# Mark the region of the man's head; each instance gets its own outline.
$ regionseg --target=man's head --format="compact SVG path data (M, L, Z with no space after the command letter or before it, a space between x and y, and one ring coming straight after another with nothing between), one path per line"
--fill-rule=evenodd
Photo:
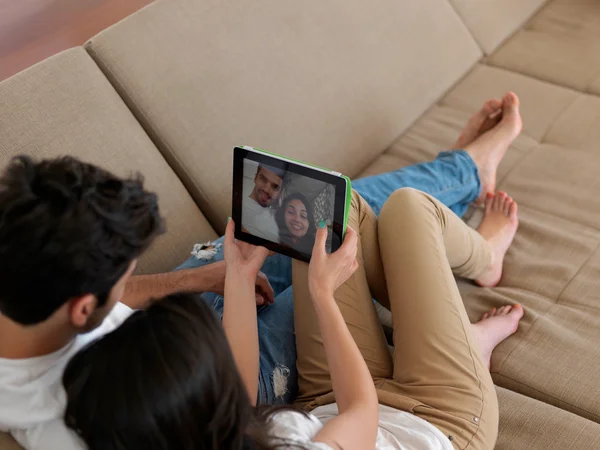
M281 193L283 186L283 179L285 174L284 170L279 169L269 166L259 165L254 180L255 186L251 196L257 202L264 207L270 207L274 201L278 199Z
M76 330L87 331L99 325L123 294L127 279L134 270L137 259L164 227L158 209L156 195L145 191L141 177L121 179L104 170L69 157L36 162L25 156L14 158L0 179L0 313L14 322L24 325L35 325L45 322L60 311Z

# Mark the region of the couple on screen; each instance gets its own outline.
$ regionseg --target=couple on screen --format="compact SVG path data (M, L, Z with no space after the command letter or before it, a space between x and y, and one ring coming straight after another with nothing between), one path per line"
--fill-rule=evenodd
M317 224L312 206L306 196L299 192L293 192L285 196L280 205L276 207L286 184L289 184L284 170L265 165L259 163L254 179L254 186L250 195L245 195L242 204L242 226L245 231L256 236L291 247L304 253L310 253L314 243Z

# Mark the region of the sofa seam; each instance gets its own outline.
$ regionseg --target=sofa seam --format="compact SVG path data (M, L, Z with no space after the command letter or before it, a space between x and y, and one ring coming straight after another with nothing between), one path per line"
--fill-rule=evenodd
M600 69L594 73L590 81L586 87L584 92L588 95L599 96L591 91L591 87L599 78L600 80Z
M594 311L592 312L596 312L600 311L599 309L592 306L576 303L572 301L562 301L561 303L560 301L560 306L569 307L573 306L574 307L588 309Z
M522 202L519 202L518 205L539 213L549 216L554 217L569 223L574 224L587 229L600 233L600 229L593 226L575 221L561 216L555 215L543 210L534 207Z
M497 51L512 39L524 30L527 25L536 17L542 13L549 5L552 1L544 0L544 3L536 8L528 14L527 14L525 18L520 21L518 26L507 36L500 39L493 47L489 54L471 27L466 21L466 20L452 1L449 2L456 13L482 51L485 59Z
M549 306L534 319L529 328L525 333L519 340L512 349L501 362L497 372L490 372L493 373L500 373L499 371L503 369L509 359L512 355L521 345L529 335L532 331L537 323L541 318L546 316L549 311L555 303L554 302Z
M567 401L561 399L551 394L549 394L543 391L523 382L517 380L509 376L494 371L490 373L492 374L505 379L511 381L520 386L526 387L547 397L555 400L565 405L571 406L575 409L589 414L589 416L594 417L594 421L600 424L600 416L584 408L574 405ZM519 394L524 396L554 407L564 411L570 412L579 416L585 418L579 414L572 411L567 410L559 406L549 403L545 401L514 390L509 388L498 385L503 388Z
M600 247L600 239L595 248L581 265L576 272L566 284L557 297L556 304L561 304L561 298L564 293L574 280L580 273L591 259L596 253Z
M546 143L553 144L545 140L553 128L566 114L575 104L578 101L582 98L582 96L587 94L577 91L575 91L577 94L573 100L573 101L568 104L564 109L555 119L549 126L545 132L540 140L540 145Z
M581 99L584 94L580 92L575 91L576 94L578 94L564 109L554 120L548 127L543 134L539 141L534 139L532 135L526 134L536 141L536 145L525 151L523 155L507 172L501 179L497 184L499 185L506 180L506 179L521 163L525 159L530 155L533 151L538 150L544 145L553 145L560 146L557 144L555 144L546 140L546 138L558 121L562 119L567 112L575 103Z
M486 57L488 54L484 48L483 44L480 39L475 33L472 27L468 24L466 20L455 5L453 1L449 1L451 8L453 9L455 14L459 19L470 36L476 44L482 53L483 57ZM500 43L498 47L501 45Z
M128 95L125 88L113 71L110 68L105 60L96 50L93 46L93 40L89 40L84 46L84 49L105 75L109 83L113 86L115 91L123 101L126 106L147 135L157 148L167 163L186 188L199 210L205 217L215 232L219 233L212 220L204 212L203 208L197 201L189 190L186 184L190 183L194 186L204 202L208 205L208 209L213 216L217 214L210 205L208 198L185 168L185 166L170 146L162 139L149 119L144 112L130 95ZM189 182L188 183L181 177L178 172L169 161L171 157ZM138 120L141 115L144 121ZM161 146L167 151L161 151Z
M517 69L511 69L501 65L493 62L488 58L493 55L488 55L488 57L482 59L480 63L481 64L491 68L502 70L514 74L529 78L531 79L550 86L570 91L577 94L582 94L592 96L590 97L600 98L600 93L595 93L591 91L587 90L582 90L574 88L573 87L560 84L541 78L538 76L522 72ZM596 77L592 82L596 81Z
M524 153L518 160L502 177L497 183L498 186L502 184L515 169L534 151L540 148L542 144L540 142L536 141L536 145L524 152Z

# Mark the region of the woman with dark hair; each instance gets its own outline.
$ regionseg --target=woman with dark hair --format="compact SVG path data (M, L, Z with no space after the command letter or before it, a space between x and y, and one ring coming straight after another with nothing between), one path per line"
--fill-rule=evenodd
M147 310L136 312L117 329L89 346L71 359L63 375L63 383L67 396L65 423L78 434L90 450L239 450L246 449L271 450L282 448L322 448L288 443L287 439L274 441L270 418L284 411L285 407L255 407L257 401L259 364L258 338L254 280L268 253L267 249L234 240L233 220L227 226L224 245L226 266L225 301L222 325L214 312L198 294L186 293L175 294L154 302Z
M275 218L279 231L280 243L286 245L304 253L310 253L314 244L316 231L315 220L311 205L307 199L303 194L297 192L289 195L284 199L282 205L277 211Z
M452 273L485 284L500 280L504 256L517 228L517 205L504 192L487 198L485 219L477 233L435 199L413 189L400 189L385 204L378 223L372 209L354 192L349 226L342 246L331 255L326 252L327 229L317 231L310 265L294 260L295 317L300 391L298 401L310 414L281 409L266 411L256 408L259 366L255 278L269 251L235 240L232 220L227 226L224 244L226 267L225 296L222 328L209 308L191 294L174 295L152 305L146 312L135 313L118 329L72 359L62 379L67 395L66 424L79 434L91 450L182 450L303 449L326 450L407 449L412 450L493 449L498 431L498 403L488 368L492 349L516 330L524 311L517 305L493 310L472 326L469 321ZM393 313L395 353L391 355L375 310L370 286L379 287L380 299Z
M135 312L123 325L73 358L64 373L63 382L67 392L68 403L65 415L65 423L77 432L91 450L142 449L226 449L242 448L247 429L256 431L255 440L266 444L261 433L261 428L252 426L252 408L245 388L238 374L221 325L216 315L198 294L173 294L155 303L148 310Z

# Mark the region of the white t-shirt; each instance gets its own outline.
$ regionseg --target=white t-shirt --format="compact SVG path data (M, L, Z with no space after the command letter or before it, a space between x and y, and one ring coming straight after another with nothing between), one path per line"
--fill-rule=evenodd
M94 340L110 332L122 324L133 311L124 304L118 303L99 327L88 333L77 336L70 344L54 353L39 357L17 360L0 358L0 431L10 432L17 441L28 450L85 450L85 446L78 436L64 425L63 418L66 405L66 394L62 385L62 374L69 360L83 347Z
M376 444L376 450L454 450L450 440L438 429L426 421L412 414L382 405L379 406L379 427ZM272 418L270 434L294 443L301 444L307 449L316 450L332 450L331 446L321 443L313 443L312 440L327 422L338 415L337 403L316 408L308 417L298 412L288 411L277 413Z
M270 208L261 206L258 202L249 197L245 197L242 204L242 227L247 230L248 233L278 243L279 241L279 230L277 224Z

